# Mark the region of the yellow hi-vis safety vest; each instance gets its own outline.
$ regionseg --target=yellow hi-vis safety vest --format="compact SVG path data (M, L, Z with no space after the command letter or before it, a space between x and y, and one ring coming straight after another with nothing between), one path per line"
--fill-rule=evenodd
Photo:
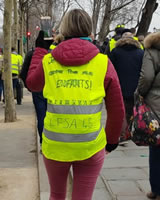
M3 71L3 55L0 55L0 75Z
M117 42L113 37L109 42L109 46L110 52L116 47L116 42Z
M49 48L51 50L55 49L56 47L56 45L52 44L51 44Z
M19 66L20 72L22 67L23 61L23 57L19 54L17 54L19 61Z
M104 148L106 144L106 134L101 123L101 117L103 98L105 97L104 80L107 71L108 61L107 56L100 53L87 63L81 66L63 66L54 59L50 53L43 58L43 66L45 78L45 85L42 93L47 100L47 109L46 116L44 120L43 140L42 145L42 151L45 157L52 160L63 161L70 162L68 161L84 160L90 157Z
M139 42L139 46L140 44L140 49L144 50L144 48L142 44L140 43L138 39L138 37L134 36L133 39Z
M18 76L20 69L20 63L19 59L18 54L11 53L11 68L12 74L17 74Z

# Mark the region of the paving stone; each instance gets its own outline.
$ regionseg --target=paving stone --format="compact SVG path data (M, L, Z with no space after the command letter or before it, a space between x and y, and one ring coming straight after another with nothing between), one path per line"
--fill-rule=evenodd
M144 170L139 168L116 168L114 169L102 169L102 173L106 180L125 180L123 179L128 180L141 180L146 179L147 181L148 177Z
M42 192L41 191L40 200L48 200L49 198L49 192ZM66 200L71 200L71 198L66 197Z
M148 198L144 196L119 196L118 195L117 200L148 200Z
M147 167L148 165L148 158L144 157L121 157L117 158L106 158L104 162L103 168L120 168L125 167L123 168L134 167Z
M138 146L130 140L128 140L128 144L124 146L120 146L120 144L117 149L117 150L121 150L125 151L129 149L140 150L148 148L149 147L142 146Z
M105 185L102 179L101 175L100 175L97 180L96 185L97 190L98 189L101 188L105 188Z
M137 183L133 181L117 180L115 181L108 181L108 183L113 193L114 194L120 196L130 196L139 195L143 195L143 192L141 191L140 190L136 184Z
M149 176L149 167L144 167L143 169Z
M137 182L142 190L142 192L143 190L145 194L146 193L150 191L150 186L149 179L147 180L137 180Z
M38 177L37 170L36 168L29 167L31 168L0 168L0 199L3 200L38 200L39 198L39 193L37 181Z
M106 189L102 188L97 189L99 188L97 188L94 190L93 197L92 199L95 200L99 200L97 199L102 200L112 200L112 198L109 193L108 193Z
M130 150L125 150L124 153L126 156L132 156L130 157L134 156L143 157L148 157L149 156L148 153L149 155L148 148L144 149L138 150L140 149L133 150L135 151L128 149Z
M114 151L106 156L107 160L109 158L115 158L122 157L126 157L126 156L124 152L125 151L121 151L118 150Z
M49 192L49 184L47 175L43 160L43 157L40 153L39 155L39 151L38 150L39 157L38 155L39 159L38 158L39 166L38 164L39 168L39 173L40 187L40 192L45 193L45 192Z
M41 192L40 199L41 200L48 200L49 198L49 192Z

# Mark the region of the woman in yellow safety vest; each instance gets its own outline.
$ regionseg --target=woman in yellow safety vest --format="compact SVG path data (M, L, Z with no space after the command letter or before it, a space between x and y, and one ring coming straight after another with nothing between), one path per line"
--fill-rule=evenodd
M72 200L79 200L84 199L91 200L95 184L103 164L105 153L108 153L117 148L124 115L124 108L121 91L118 78L113 66L107 56L100 53L96 46L92 44L90 37L92 30L92 22L90 16L83 10L75 9L68 12L62 20L60 28L60 33L64 36L64 40L54 49L49 54L45 47L43 37L45 36L41 31L35 43L40 45L35 50L31 63L26 81L28 88L32 91L41 91L43 88L43 94L47 101L47 109L46 116L44 120L44 125L42 147L42 151L51 189L50 196L50 200L65 200L67 179L71 165L73 170L73 183ZM103 129L102 114L102 110L103 100L104 100L107 113L106 127Z

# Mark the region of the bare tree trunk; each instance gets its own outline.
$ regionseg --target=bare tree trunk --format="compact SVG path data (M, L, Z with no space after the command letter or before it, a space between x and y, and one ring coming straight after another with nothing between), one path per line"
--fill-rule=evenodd
M47 15L51 17L52 19L52 11L53 1L52 0L48 0L48 1L47 5L48 3L47 8Z
M157 0L147 0L146 4L143 10L142 11L142 16L141 20L139 24L139 27L137 31L137 35L146 35L147 32L149 28L152 18L153 14L157 8L158 6Z
M112 0L109 0L106 2L104 15L103 20L101 25L99 34L99 38L98 38L100 42L104 42L105 39L107 34L108 34L109 30L109 27L111 22L110 17L111 19L111 8Z
M24 28L23 30L24 26L24 14L22 10L21 9L20 14L19 20L20 18L19 23L20 31L19 29L20 33L19 31L20 46L20 55L24 56L23 55L23 49L24 51L23 46L23 32Z
M5 122L12 122L16 121L16 113L14 101L13 90L12 83L11 64L11 28L12 10L12 6L13 0L5 0L4 2L5 6L4 13L4 21L3 25L4 39L4 77L4 82L5 100Z
M92 21L93 23L93 31L94 35L96 35L97 25L100 11L101 5L101 0L94 0L93 5Z
M13 35L12 40L12 47L14 47L17 53L18 49L17 43L18 35L18 15L17 4L17 0L13 0L14 14L14 15L13 30L12 28L13 32L12 37Z

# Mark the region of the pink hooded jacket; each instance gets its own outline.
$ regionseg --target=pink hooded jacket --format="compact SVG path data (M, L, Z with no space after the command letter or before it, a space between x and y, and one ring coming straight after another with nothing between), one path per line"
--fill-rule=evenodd
M104 86L106 93L105 102L107 113L106 129L108 145L118 144L120 134L124 116L124 107L122 95L118 77L116 72L110 60L108 60L108 69L105 78L104 82ZM73 39L67 40L60 43L51 53L55 60L61 64L65 66L69 65L70 66L79 66L84 64L88 62L100 52L95 45L88 41L77 38ZM28 73L26 82L27 86L30 90L35 92L42 91L45 83L44 77L44 73L42 63L42 57L49 52L45 49L37 47L33 55L30 67ZM114 149L111 148L109 151Z

